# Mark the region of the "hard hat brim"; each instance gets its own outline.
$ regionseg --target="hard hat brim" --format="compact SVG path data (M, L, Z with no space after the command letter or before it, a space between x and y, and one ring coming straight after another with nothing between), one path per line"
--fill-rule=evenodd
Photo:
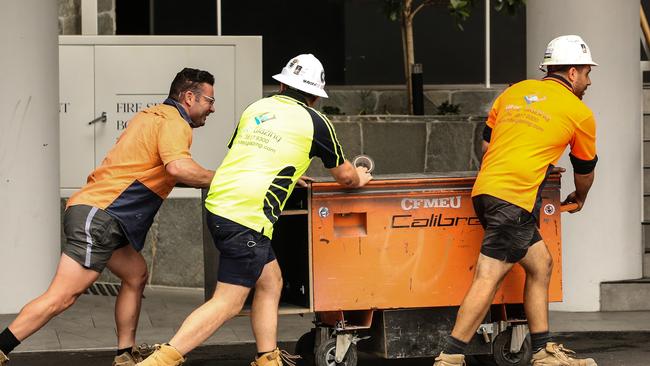
M329 98L326 92L320 88L302 83L295 78L287 75L281 74L277 74L271 77L277 81L284 84L307 93L324 98Z
M557 65L574 65L578 66L582 65L599 66L599 64L595 62L591 61L593 62L585 63L567 63L561 62L563 63L555 62L544 62L540 64L540 66Z

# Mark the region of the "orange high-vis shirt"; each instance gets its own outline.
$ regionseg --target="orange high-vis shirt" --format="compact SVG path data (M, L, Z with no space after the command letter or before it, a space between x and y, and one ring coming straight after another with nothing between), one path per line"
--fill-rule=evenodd
M540 186L569 144L571 148L571 155L580 160L589 161L596 159L596 126L592 111L572 92L566 82L559 78L549 77L542 80L525 80L506 89L495 101L486 122L487 126L492 128L491 138L472 192L472 196L487 194L506 201L532 212L536 202Z
M190 148L192 141L192 129L188 122L189 117L184 115L185 111L173 105L161 104L140 112L132 118L112 149L108 153L100 165L88 176L86 185L69 198L67 206L80 205L88 205L104 210L118 220L130 243L138 250L142 249L146 235L161 204L173 188L176 182L175 178L167 174L165 165L172 161L191 157Z

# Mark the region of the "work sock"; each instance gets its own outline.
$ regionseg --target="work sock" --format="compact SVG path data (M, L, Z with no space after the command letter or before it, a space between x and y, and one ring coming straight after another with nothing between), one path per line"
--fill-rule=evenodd
M271 351L263 352L258 352L257 354L257 358L258 358L267 353L272 352L274 351L272 349Z
M0 335L0 351L7 355L17 347L21 343L7 327Z
M547 343L552 341L550 333L547 330L546 332L536 333L530 333L532 346L533 353L535 353L544 348L545 348Z
M457 339L450 335L445 338L445 345L443 349L443 353L451 355L452 354L465 354L468 343L462 341Z
M118 356L124 353L131 353L132 349L132 345L131 347L123 348L117 350L116 355Z

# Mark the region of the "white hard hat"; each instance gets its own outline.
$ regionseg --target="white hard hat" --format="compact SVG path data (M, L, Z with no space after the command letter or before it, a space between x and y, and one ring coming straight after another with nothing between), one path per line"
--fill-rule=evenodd
M549 42L545 52L543 60L539 67L544 71L544 66L551 65L588 65L597 66L599 65L592 60L590 49L580 36L574 35L565 35L556 38Z
M304 92L320 97L327 98L328 96L324 90L325 82L325 75L323 67L321 63L316 57L311 54L301 54L291 59L279 74L273 76L274 79L284 84Z

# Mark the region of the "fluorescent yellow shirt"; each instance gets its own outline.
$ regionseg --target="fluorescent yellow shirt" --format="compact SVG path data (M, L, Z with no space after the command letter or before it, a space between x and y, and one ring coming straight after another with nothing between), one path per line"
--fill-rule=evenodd
M248 107L244 112L229 145L230 150L215 174L205 204L206 208L213 214L223 217L262 233L267 237L272 238L273 225L278 219L286 201L290 195L297 181L307 169L313 157L320 157L326 168L333 168L343 163L345 158L332 125L326 117L298 100L301 96L288 92L259 100Z

